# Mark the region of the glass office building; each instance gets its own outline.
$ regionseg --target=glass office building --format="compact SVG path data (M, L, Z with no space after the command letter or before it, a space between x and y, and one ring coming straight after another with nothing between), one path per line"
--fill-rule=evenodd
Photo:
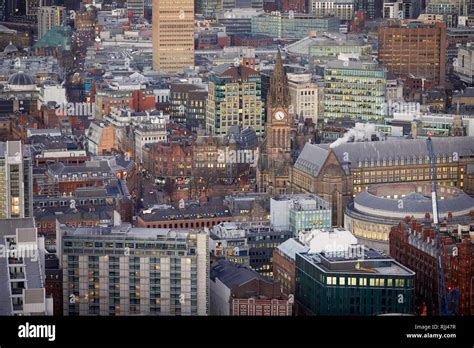
M337 57L340 53L347 54L355 54L362 55L369 54L372 48L369 44L361 44L355 41L349 40L343 41L339 41L329 38L317 38L314 44L309 47L309 55L311 60L313 61L319 58L320 59L323 57Z
M371 315L394 314L414 314L414 306L415 273L394 260L374 250L359 245L344 252L296 253L296 293L295 298L299 314L316 315Z
M327 63L324 72L324 118L331 119L346 117L368 121L373 120L383 120L386 112L385 102L387 71L376 63L372 62L335 60Z
M233 66L229 64L223 64L214 68L209 76L209 90L207 102L207 116L206 127L209 133L215 135L226 135L229 128L235 125L241 125L243 128L248 127L252 128L258 134L264 133L264 104L262 98L261 75L253 69L241 65L237 66Z
M290 229L294 236L298 236L300 232L309 231L315 229L319 229L330 228L332 225L332 211L329 203L321 198L313 195L314 200L296 200L289 206L289 223Z
M306 209L303 207L295 207L290 209L289 216L290 229L296 237L300 232L307 231L317 228L330 228L332 221L332 213L331 209Z
M318 17L308 14L285 14L278 12L273 12L269 14L268 13L252 18L252 34L258 34L270 36L274 38L285 39L302 39L315 32L338 32L339 30L340 20L336 17Z

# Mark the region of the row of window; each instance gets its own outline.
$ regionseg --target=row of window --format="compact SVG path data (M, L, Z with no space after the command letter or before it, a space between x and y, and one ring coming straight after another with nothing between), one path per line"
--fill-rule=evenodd
M407 287L413 286L413 279L408 279L394 278L396 279L388 278L376 278L372 277L368 278L344 277L340 276L338 277L332 276L328 276L325 283L328 285L351 286L359 286L382 287L402 287L409 286ZM320 277L324 280L324 276Z

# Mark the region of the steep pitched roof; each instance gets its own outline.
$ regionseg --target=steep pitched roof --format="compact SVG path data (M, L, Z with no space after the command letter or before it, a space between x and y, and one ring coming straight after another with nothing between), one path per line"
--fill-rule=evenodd
M341 163L347 163L350 168L354 168L358 165L358 161L373 160L378 161L400 158L425 158L429 156L426 139L394 139L396 140L346 143L333 148L333 150ZM451 156L456 152L460 158L474 156L474 137L436 137L432 139L434 152L436 156ZM327 144L318 146L325 148L329 148Z
M39 40L34 44L33 48L54 47L59 47L65 50L71 50L71 45L72 29L68 26L56 26L49 31Z
M211 280L215 281L216 277L230 289L237 287L246 283L254 279L258 279L268 281L268 279L264 277L255 271L242 265L221 260L211 268L210 275Z
M307 143L304 147L295 164L294 167L310 174L316 177L319 175L320 171L324 164L329 154L329 150L314 144Z
M335 147L331 148L329 144L306 144L298 158L294 167L314 176L318 176L322 167L327 159L331 149L335 154L343 169L348 173L352 169L357 167L360 163L363 167L365 162L402 159L406 160L409 159L417 164L419 159L426 159L429 155L425 139L397 139L393 140L368 142L359 142L345 143ZM474 137L437 137L432 139L434 152L436 156L450 158L456 153L459 158L474 156Z

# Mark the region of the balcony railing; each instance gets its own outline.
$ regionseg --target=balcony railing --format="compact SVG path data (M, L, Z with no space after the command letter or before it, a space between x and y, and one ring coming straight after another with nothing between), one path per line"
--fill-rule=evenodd
M9 257L8 260L8 264L11 265L19 264L23 264L23 260L21 258Z
M11 291L12 295L22 295L23 291L23 289L21 288L13 288Z
M19 272L15 273L10 273L10 279L25 279L25 274L22 272Z

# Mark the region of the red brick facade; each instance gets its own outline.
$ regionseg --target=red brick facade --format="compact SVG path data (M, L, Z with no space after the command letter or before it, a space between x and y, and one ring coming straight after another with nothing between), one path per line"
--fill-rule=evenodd
M288 302L288 300L266 299L259 299L252 298L248 299L233 299L231 306L231 315L234 316L291 316L292 312L292 306Z
M281 284L282 292L286 295L290 295L295 293L295 262L287 257L281 254L278 249L274 249L273 254L273 274L274 280Z
M254 279L236 288L232 289L232 299L230 305L230 316L291 316L293 304L291 299L282 295L280 284L276 282L268 282L257 279ZM259 294L256 296L249 296L249 294Z
M236 46L245 46L258 48L259 47L264 47L271 46L273 43L273 38L262 35L235 35L233 38L233 45Z
M154 174L156 176L161 176L174 178L179 177L192 177L192 170L193 156L192 145L188 145L176 143L168 144L158 143L153 146L150 151L150 158L154 168L149 168Z
M397 226L392 228L390 235L390 256L409 268L416 273L416 304L419 314L438 315L438 281L439 277L438 264L435 257L429 252L435 244L436 233L431 227L423 226L415 220L408 218ZM442 232L442 239L443 267L445 275L445 283L448 290L457 289L460 295L456 310L457 315L474 315L473 290L472 285L474 273L474 248L469 237L464 233L460 239L456 230L451 237Z
M227 217L205 218L186 219L176 220L162 219L164 220L149 220L145 221L141 216L137 216L137 227L153 228L197 228L212 227L221 223L222 222L231 222L232 218L228 216Z
M306 0L280 0L280 11L282 12L286 12L293 11L297 13L306 13L307 9L306 8Z

